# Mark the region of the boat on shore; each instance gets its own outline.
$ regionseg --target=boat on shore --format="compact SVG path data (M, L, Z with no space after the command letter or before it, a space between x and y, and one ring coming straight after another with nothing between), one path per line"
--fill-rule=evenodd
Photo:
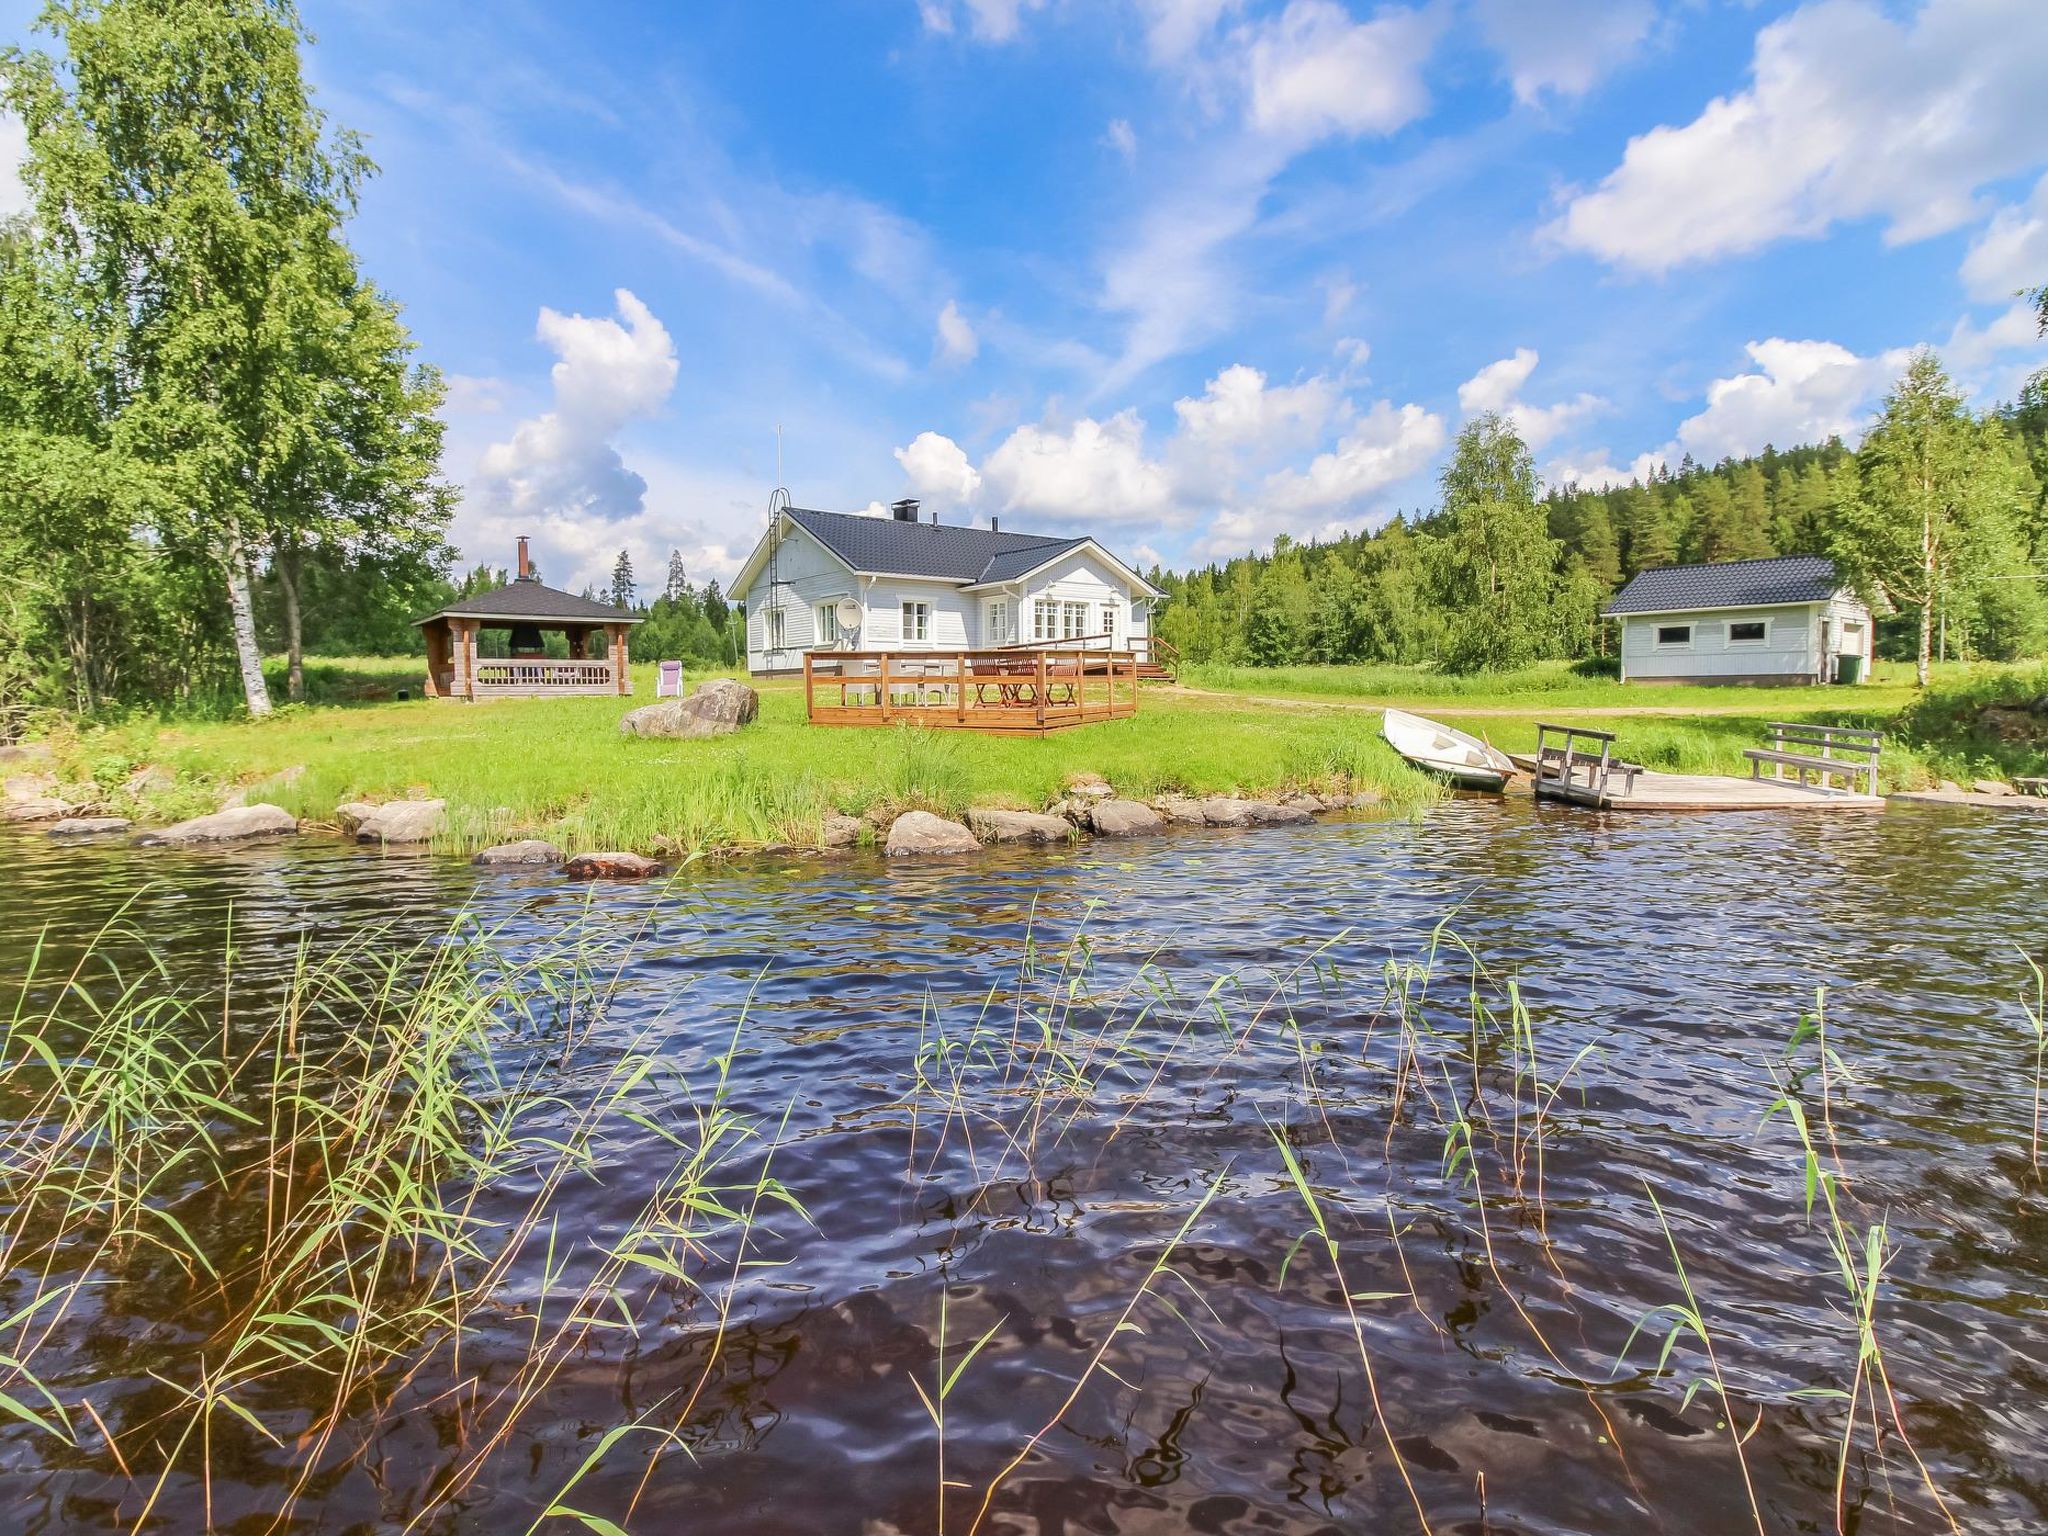
M1391 708L1384 710L1382 734L1395 751L1412 764L1443 777L1460 787L1498 792L1518 769L1507 755L1478 738L1427 718Z

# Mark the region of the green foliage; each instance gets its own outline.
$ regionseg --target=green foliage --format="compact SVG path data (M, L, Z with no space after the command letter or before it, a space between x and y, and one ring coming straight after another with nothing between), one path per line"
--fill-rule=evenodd
M1537 483L1528 449L1504 418L1488 411L1461 430L1452 461L1442 475L1445 529L1434 550L1438 601L1452 616L1443 661L1452 671L1496 671L1522 666L1556 651L1559 640L1553 608L1557 586L1555 567L1559 548L1536 501Z

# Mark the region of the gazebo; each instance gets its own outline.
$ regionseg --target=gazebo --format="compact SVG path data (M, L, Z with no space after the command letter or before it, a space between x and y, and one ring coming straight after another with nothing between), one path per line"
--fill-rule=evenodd
M503 587L461 598L414 622L424 633L428 665L424 693L429 697L474 700L486 697L632 694L626 641L631 626L643 620L621 608L548 587L532 574L526 537L518 539L518 578ZM478 637L486 628L509 630L509 655L504 659L479 657ZM547 631L561 631L567 639L567 659L546 656L543 636Z

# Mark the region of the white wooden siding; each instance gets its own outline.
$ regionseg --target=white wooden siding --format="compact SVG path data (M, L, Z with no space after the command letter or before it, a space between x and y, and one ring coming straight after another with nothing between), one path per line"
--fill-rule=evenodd
M747 610L747 666L753 672L788 670L802 666L801 653L818 643L816 613L819 604L857 593L859 579L800 526L791 526L773 560L762 568L743 595ZM780 606L784 610L783 651L771 655L767 650L769 609ZM769 563L775 568L776 584L772 597L769 586Z
M1808 606L1725 610L1703 613L1628 615L1624 620L1621 647L1625 679L1695 679L1711 681L1733 678L1811 679L1821 672L1818 614L1821 604ZM1754 642L1730 641L1731 624L1765 622L1766 639ZM1689 626L1691 639L1681 645L1661 645L1656 639L1659 628Z

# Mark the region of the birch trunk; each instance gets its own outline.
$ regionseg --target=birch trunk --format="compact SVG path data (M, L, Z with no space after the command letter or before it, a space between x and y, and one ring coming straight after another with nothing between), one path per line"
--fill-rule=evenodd
M282 546L276 550L276 569L283 598L288 658L288 700L303 703L305 693L300 596L301 559L297 548Z
M272 706L263 674L255 629L246 550L237 523L230 521L227 532L227 547L224 553L225 572L237 658L249 713L256 718L271 713Z

